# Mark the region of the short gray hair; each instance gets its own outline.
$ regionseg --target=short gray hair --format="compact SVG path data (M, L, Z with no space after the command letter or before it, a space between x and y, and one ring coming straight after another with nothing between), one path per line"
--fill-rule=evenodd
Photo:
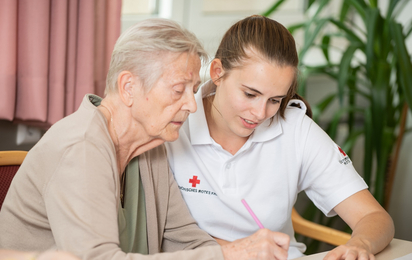
M203 63L207 62L208 56L202 45L193 33L190 32L175 22L170 20L158 18L153 18L142 21L126 30L118 39L114 47L106 82L105 94L113 92L117 92L117 77L123 71L129 71L135 75L137 75L146 89L150 89L161 76L163 71L162 66L164 62L165 54L172 53L180 54L183 53L196 53Z

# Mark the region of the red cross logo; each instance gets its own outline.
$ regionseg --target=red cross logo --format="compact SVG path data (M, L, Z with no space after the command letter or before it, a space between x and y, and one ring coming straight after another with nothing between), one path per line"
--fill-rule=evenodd
M347 156L345 152L344 153L343 149L341 149L338 145L338 148L341 154L346 157Z
M193 179L189 179L189 183L193 184L192 185L192 187L196 187L197 184L200 184L200 180L196 179L199 178L197 176L193 176Z

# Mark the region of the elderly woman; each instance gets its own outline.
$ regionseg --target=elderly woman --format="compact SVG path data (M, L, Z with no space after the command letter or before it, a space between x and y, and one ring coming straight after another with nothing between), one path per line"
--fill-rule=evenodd
M83 259L274 259L273 250L287 250L289 240L287 236L266 230L262 230L249 237L221 247L205 232L200 230L190 215L168 166L163 142L176 140L181 126L191 112L196 110L194 95L200 83L199 74L202 59L207 56L195 36L175 23L160 19L152 19L140 23L126 31L118 40L114 49L107 80L106 95L104 99L94 95L87 95L76 112L56 123L30 151L12 183L0 213L0 248L27 251L41 251L53 249L68 251ZM148 256L161 252L174 252Z

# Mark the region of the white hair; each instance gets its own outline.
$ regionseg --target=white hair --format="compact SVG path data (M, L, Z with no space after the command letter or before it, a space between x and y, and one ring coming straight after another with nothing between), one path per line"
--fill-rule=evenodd
M106 82L105 94L113 92L117 92L117 79L119 74L123 71L130 71L133 75L137 75L141 81L142 85L148 90L152 87L162 74L166 56L170 53L182 54L183 53L196 53L203 62L207 62L208 56L202 45L193 33L190 32L175 22L170 20L158 18L153 18L140 22L126 30L118 39L114 47Z

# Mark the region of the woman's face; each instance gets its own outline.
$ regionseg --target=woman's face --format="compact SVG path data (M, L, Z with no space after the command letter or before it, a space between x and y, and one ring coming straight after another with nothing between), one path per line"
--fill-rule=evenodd
M133 111L133 117L142 125L146 132L151 138L158 139L165 141L175 141L178 137L180 128L190 113L196 112L196 103L194 97L194 93L197 89L200 83L199 71L201 66L201 63L198 55L194 54L183 53L178 56L171 54L165 56L166 61L171 61L163 67L163 72L161 77L147 93L141 87L135 95L137 106Z
M255 128L266 120L274 116L280 108L280 104L282 100L286 96L295 76L295 69L290 66L281 67L276 64L270 63L259 58L251 58L244 63L240 68L234 69L215 84L217 85L216 94L213 103L215 107L219 112L214 117L219 131L224 132L229 135L246 138L252 134Z

